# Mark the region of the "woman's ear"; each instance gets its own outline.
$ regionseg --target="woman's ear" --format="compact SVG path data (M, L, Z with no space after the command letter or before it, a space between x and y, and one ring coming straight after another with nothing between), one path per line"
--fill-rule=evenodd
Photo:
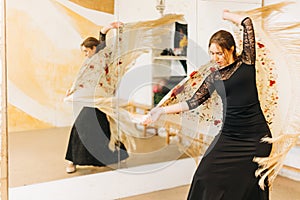
M233 53L234 51L234 46L232 46L229 51L231 52L229 53Z

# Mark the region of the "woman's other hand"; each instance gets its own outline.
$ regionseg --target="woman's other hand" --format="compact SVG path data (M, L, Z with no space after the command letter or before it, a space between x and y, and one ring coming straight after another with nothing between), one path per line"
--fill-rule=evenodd
M155 122L159 119L161 115L165 113L163 108L161 107L156 107L152 109L147 115L142 123L144 125L148 125Z

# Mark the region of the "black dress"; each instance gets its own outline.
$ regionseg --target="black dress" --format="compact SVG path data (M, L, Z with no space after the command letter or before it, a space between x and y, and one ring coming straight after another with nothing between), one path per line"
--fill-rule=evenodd
M197 107L207 99L213 91L216 91L222 100L223 106L223 125L221 130L207 150L202 159L194 175L188 196L188 200L265 200L269 199L269 195L268 186L263 191L258 184L259 177L255 177L255 172L259 165L253 162L254 156L266 157L270 154L271 148L270 144L260 142L261 138L265 136L271 137L270 131L264 116L260 107L256 85L255 56L255 40L252 22L250 18L245 18L242 23L244 28L243 43L243 51L241 55L234 63L210 74L191 99L187 101L190 109Z
M100 111L99 109L90 107L84 107L79 114L75 121L71 131L69 142L65 159L71 161L76 165L82 165L105 166L111 164L116 163L127 158L128 154L125 147L123 143L119 142L115 144L116 149L117 150L113 151L109 149L110 135L111 135L109 123L107 119L106 114Z

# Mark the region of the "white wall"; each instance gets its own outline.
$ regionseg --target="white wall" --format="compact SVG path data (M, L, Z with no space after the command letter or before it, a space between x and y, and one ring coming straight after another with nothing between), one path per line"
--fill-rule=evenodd
M293 2L295 3L291 4L283 9L283 12L285 12L283 17L278 18L278 20L283 21L299 21L299 14L300 2L297 0L291 0L293 1L285 0L264 0L264 4L265 6L277 3L284 2Z
M132 22L148 20L156 19L160 17L160 14L156 11L155 7L156 3L156 0L148 0L144 1L138 0L125 0L127 1L121 0L115 0L115 8L116 18L119 19L124 22Z

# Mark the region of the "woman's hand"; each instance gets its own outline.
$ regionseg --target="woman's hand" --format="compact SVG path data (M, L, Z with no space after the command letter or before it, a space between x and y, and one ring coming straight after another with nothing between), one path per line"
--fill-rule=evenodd
M107 34L108 31L115 28L119 28L123 26L124 24L122 22L116 21L117 22L113 22L108 25L109 26L105 26L99 31L103 34Z
M146 117L142 123L144 125L148 125L156 121L160 118L161 115L165 113L163 108L161 107L156 107L154 108L148 113Z
M111 29L115 28L119 28L123 26L124 24L121 22L118 21L110 23L110 27Z
M172 105L161 107L156 107L151 110L146 116L142 123L144 125L149 125L149 124L154 122L157 121L162 114L168 114L177 113L189 110L189 106L188 106L187 102L183 101Z
M223 20L228 20L238 24L241 24L242 20L246 17L239 14L228 11L230 10L225 9L223 10L223 14L222 16Z
M222 18L223 20L227 20L227 17L230 12L228 9L224 9L223 11Z

